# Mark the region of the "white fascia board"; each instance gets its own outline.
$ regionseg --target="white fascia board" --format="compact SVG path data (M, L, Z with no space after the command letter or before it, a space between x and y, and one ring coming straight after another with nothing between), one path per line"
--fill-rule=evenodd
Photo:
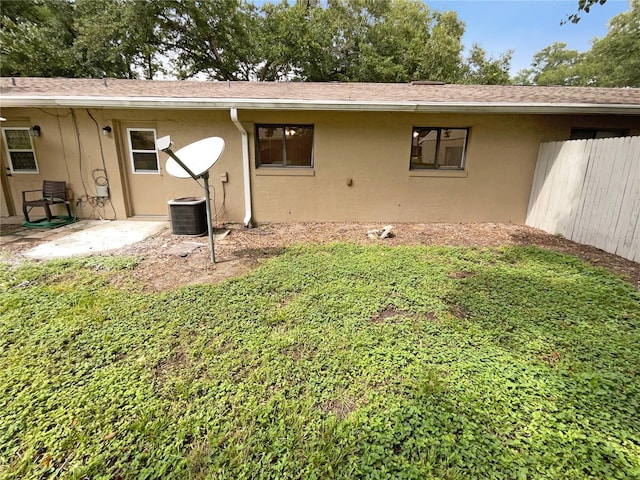
M228 110L232 108L242 109L273 110L362 110L385 111L414 111L416 107L415 102L369 102L306 100L268 99L181 98L151 97L75 97L69 96L57 97L35 96L30 97L26 96L16 97L0 97L0 104L4 107L48 107L97 108L129 108L152 109L185 109Z
M421 102L417 101L397 102L270 99L169 98L165 97L107 97L85 96L0 96L0 105L5 108L12 107L112 108L137 109L227 110L234 108L245 110L293 110L399 112L444 113L470 113L559 114L601 114L640 115L640 105L630 104L539 103L481 102Z
M465 113L469 112L484 113L519 114L605 114L628 115L640 115L640 105L628 104L578 104L574 103L570 104L550 103L546 104L542 103L505 103L493 102L491 103L454 103L440 104L436 103L428 104L418 104L416 110L417 112L444 113Z

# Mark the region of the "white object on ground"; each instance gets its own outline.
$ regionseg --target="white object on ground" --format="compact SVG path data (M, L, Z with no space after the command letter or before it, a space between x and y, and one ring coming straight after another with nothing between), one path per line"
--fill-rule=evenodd
M376 229L367 231L367 237L371 239L378 239L376 238L383 239L387 238L391 235L391 231L393 227L392 225L386 225L383 229L382 231Z
M384 227L382 233L380 234L380 238L383 239L388 237L393 227L392 225L388 225Z

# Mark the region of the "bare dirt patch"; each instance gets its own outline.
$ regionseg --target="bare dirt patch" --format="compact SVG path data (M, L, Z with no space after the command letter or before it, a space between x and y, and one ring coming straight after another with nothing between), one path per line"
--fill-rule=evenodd
M267 259L280 253L285 247L302 243L315 243L324 244L340 241L347 241L365 245L377 244L392 245L434 245L496 248L505 245L534 245L579 257L594 265L607 268L633 284L635 288L640 289L640 264L606 252L591 246L586 246L523 225L485 223L477 224L394 224L392 238L380 239L367 237L367 231L383 228L384 224L364 223L294 223L290 224L265 224L249 230L237 225L226 225L231 233L215 244L216 263L211 265L207 237L189 237L172 235L169 229L141 242L123 248L114 255L134 256L140 259L135 270L122 275L133 275L148 291L162 291L171 290L183 285L213 283L248 273ZM462 278L467 272L451 273ZM186 242L189 248L182 248Z
M439 320L437 316L432 312L428 312L418 316L419 319L423 321L432 322L439 322Z
M371 321L375 323L384 323L390 321L395 321L396 323L400 323L408 319L415 321L438 322L439 320L435 314L436 313L430 312L417 314L402 310L397 309L394 305L389 305L375 316L371 318Z
M351 413L356 410L358 406L356 401L351 398L347 397L345 398L335 399L329 400L319 405L319 409L326 414L331 413L335 415L339 420L343 420Z
M394 317L402 317L408 314L406 312L397 310L393 305L389 305L382 311L376 316L371 319L375 323L384 323L388 319Z
M456 279L462 279L475 275L475 273L474 272L462 271L459 271L455 272L450 272L448 275L449 278Z
M180 350L158 364L155 368L154 374L155 378L162 382L177 371L181 370L187 366L189 362L187 355L183 350Z
M466 319L470 316L470 311L465 307L459 304L455 303L454 304L450 304L450 308L449 310L450 314L457 318L462 319Z
M297 361L304 361L312 359L316 355L317 347L313 345L301 344L295 344L281 349L281 353Z

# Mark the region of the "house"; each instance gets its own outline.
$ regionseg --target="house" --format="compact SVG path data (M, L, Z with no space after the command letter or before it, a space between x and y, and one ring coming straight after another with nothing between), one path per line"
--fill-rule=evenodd
M155 139L170 134L175 150L204 137L219 136L227 142L223 154L211 170L211 186L219 222L250 223L292 221L497 222L524 223L540 142L578 138L640 134L640 89L558 87L449 85L420 82L405 84L215 82L42 78L1 78L0 87L2 142L1 215L12 215L21 212L21 191L40 188L43 179L65 180L77 204L78 216L98 218L167 217L169 199L204 195L195 181L173 178L164 171L167 155L155 149Z

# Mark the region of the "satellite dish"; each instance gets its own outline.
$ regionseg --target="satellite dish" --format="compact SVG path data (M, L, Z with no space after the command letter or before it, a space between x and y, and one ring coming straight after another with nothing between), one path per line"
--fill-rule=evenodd
M171 175L178 178L192 178L197 182L202 177L204 184L206 207L206 216L208 230L211 261L215 264L214 238L211 220L211 204L209 188L209 170L220 157L224 149L225 143L223 139L218 137L211 137L200 140L186 146L174 153L171 149L171 140L169 135L156 140L156 148L168 154L170 158L166 161L166 171Z
M182 162L196 177L200 176L209 170L218 160L224 151L225 143L223 139L219 137L210 137L195 142L186 146L175 152L175 156L179 158ZM172 176L179 178L188 178L192 175L183 168L171 156L166 163L166 171ZM160 148L161 144L157 147L163 151L170 146L170 140L168 140L169 144L164 148ZM163 137L157 141L157 145L167 137Z

